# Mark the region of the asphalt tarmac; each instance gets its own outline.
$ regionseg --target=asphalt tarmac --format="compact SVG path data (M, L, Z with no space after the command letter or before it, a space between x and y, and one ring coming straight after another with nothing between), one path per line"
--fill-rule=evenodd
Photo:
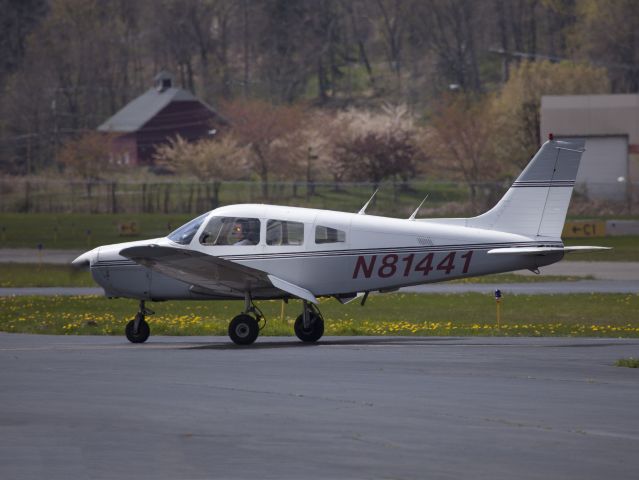
M89 337L0 334L0 479L134 478L139 479L534 479L636 479L639 468L639 414L639 369L613 367L615 359L639 355L639 340L554 338L326 338L314 347L289 338L260 338L251 348L234 347L225 337L152 337L146 345L131 345L123 337Z

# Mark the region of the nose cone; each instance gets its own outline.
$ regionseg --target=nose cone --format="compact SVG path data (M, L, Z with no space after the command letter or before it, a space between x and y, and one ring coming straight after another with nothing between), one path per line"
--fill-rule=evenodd
M72 266L78 269L89 269L89 268L95 257L96 249L89 251L84 253L71 262Z

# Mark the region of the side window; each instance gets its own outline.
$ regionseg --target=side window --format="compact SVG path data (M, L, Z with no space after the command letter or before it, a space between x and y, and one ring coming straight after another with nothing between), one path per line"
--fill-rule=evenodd
M315 243L318 244L332 243L345 242L345 232L341 230L329 227L323 226L316 226L315 233Z
M231 217L212 217L204 229L200 237L200 243L204 245L221 246L235 245L235 246L258 245L260 238L260 220L255 218Z
M277 220L268 220L267 224L266 241L267 245L302 245L304 241L304 224L300 222L296 222Z

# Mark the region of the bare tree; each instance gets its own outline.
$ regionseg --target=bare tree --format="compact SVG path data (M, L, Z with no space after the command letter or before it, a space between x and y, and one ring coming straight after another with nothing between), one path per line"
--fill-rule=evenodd
M438 167L448 171L464 180L469 187L471 204L474 209L478 208L477 198L478 188L480 181L497 178L503 171L504 165L495 162L493 151L493 142L494 124L489 98L476 98L459 94L444 97L437 107L435 116L431 124L431 130L427 140L433 156L433 161Z
M463 90L476 91L481 90L482 84L479 72L479 62L477 50L480 46L477 24L481 20L480 10L483 5L472 0L431 0L427 2L418 2L413 5L413 30L424 40L422 41L436 52L438 60L438 65L444 80L450 84L454 84Z
M299 149L290 148L297 143L293 140L300 130L303 123L303 109L298 106L278 106L267 102L256 100L238 100L223 104L222 109L225 116L230 122L230 127L239 144L249 148L249 164L251 169L259 178L262 183L262 193L265 199L269 197L268 182L274 176L291 176L291 171L299 166Z

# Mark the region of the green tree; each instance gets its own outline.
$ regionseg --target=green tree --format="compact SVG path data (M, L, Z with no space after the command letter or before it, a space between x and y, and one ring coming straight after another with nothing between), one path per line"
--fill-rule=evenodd
M491 105L494 109L496 129L494 136L496 159L501 162L523 168L538 149L541 143L540 132L540 119L541 99L543 95L592 94L609 93L610 89L606 70L586 64L579 64L571 62L552 63L548 61L525 61L512 71L509 79Z
M583 0L577 3L577 19L572 40L573 48L590 60L608 68L613 92L625 93L634 92L639 92L639 5L636 0Z

